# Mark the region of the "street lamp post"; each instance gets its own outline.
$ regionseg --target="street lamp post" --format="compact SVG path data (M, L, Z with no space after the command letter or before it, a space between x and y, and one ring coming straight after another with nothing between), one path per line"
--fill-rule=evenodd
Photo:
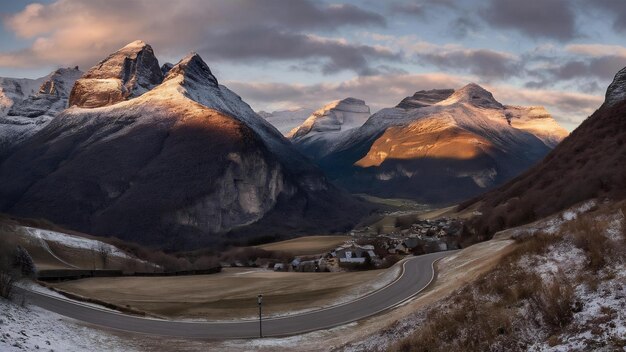
M259 309L259 335L261 339L263 337L262 330L262 300L263 296L262 294L258 294L257 299L257 301Z

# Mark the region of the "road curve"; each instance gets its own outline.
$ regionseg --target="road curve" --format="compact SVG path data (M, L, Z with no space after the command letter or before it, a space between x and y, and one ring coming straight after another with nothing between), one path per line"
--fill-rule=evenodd
M434 263L439 259L451 254L451 252L440 252L410 258L402 263L403 269L400 275L395 281L379 290L350 302L310 312L282 317L263 319L263 337L289 336L322 329L326 329L345 324L377 314L400 304L424 290L434 278ZM259 324L257 320L252 320L225 322L197 322L164 320L132 316L98 308L78 302L33 291L20 289L26 295L28 302L53 312L85 322L109 328L131 332L175 337L220 339L251 338L259 337Z

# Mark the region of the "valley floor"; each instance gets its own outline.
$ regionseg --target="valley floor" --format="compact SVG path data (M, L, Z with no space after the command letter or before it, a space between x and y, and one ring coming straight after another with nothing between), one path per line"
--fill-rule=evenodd
M293 314L350 301L376 290L393 281L400 274L400 267L397 265L389 269L355 272L317 273L277 272L264 269L244 268L224 268L221 273L209 275L148 277L92 278L65 282L51 285L54 287L69 292L146 312L150 315L180 319L221 320L255 318L257 313L256 295L261 292L264 296L264 315L268 317L289 314Z
M434 342L436 348L429 350L479 350L483 347L495 351L582 351L589 350L608 351L625 350L626 344L626 244L623 205L598 206L588 203L535 223L501 233L492 240L474 245L441 260L438 264L438 279L423 294L392 311L339 327L285 338L218 341L181 340L119 333L92 328L75 321L31 307L25 308L3 301L0 330L0 349L9 351L30 350L36 346L58 350L77 351L90 350L92 341L108 350L153 350L199 350L232 351L247 350L270 351L384 351L389 349L399 351L421 351Z

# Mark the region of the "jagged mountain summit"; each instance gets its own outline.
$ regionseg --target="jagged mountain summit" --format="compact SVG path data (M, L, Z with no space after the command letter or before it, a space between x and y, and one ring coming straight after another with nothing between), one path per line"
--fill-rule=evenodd
M6 154L19 143L25 140L47 125L55 115L66 108L70 92L74 83L83 73L77 67L72 68L61 68L54 71L47 76L37 79L20 79L0 78L0 157Z
M138 40L127 45L100 62L85 73L75 84L70 95L69 106L92 108L114 104L129 98L136 97L148 91L160 83L163 79L163 74L151 47L142 41Z
M309 162L272 126L256 114L240 97L220 84L201 57L193 52L167 70L166 76L159 80L160 68L151 47L134 42L98 64L85 75L91 77L97 71L100 78L80 78L72 92L75 104L60 114L46 127L22 145L0 165L0 207L3 211L24 216L45 218L74 229L101 235L114 235L130 240L178 249L221 244L257 236L294 235L312 232L347 229L370 210L368 206L330 184L317 167ZM106 85L94 80L113 80L116 84ZM119 72L131 72L120 77Z
M304 122L314 111L313 109L302 107L296 108L269 112L263 111L258 111L257 114L262 117L280 131L283 135L287 135L292 130Z
M506 106L497 101L490 92L475 84L469 84L458 90L434 90L417 92L414 96L405 98L397 107L383 109L371 116L361 127L355 128L329 143L319 144L312 148L299 148L318 163L332 179L353 192L372 194L385 197L410 197L429 203L449 203L465 199L483 192L516 176L547 154L567 133L540 107L522 107Z
M566 209L579 202L595 198L607 199L617 201L626 198L626 120L624 116L626 110L626 68L618 72L607 90L604 104L588 118L538 164L516 178L496 189L464 204L463 207L478 203L482 215L472 220L471 228L479 238L487 238L500 230L531 222Z

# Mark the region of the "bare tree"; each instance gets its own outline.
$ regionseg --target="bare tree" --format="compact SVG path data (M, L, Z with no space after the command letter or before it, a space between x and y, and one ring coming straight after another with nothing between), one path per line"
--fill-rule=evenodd
M102 269L106 269L109 259L111 252L111 250L109 246L102 242L99 242L97 249L97 251L98 255L101 260L102 264Z
M13 268L12 264L13 251L11 250L12 244L7 241L5 233L0 233L0 297L6 298L10 298L13 287L16 277L19 273Z

